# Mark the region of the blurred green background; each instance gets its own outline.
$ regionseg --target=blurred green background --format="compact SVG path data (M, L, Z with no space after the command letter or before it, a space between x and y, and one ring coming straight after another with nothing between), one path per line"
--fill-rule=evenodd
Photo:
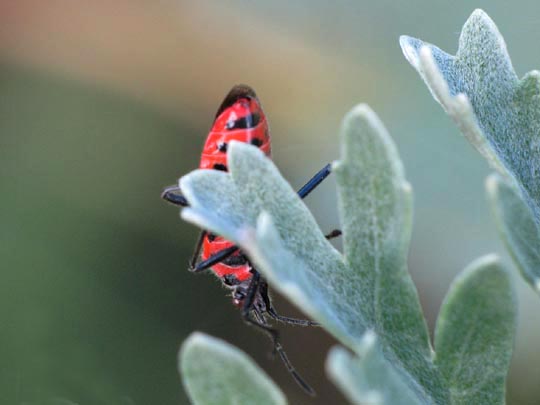
M193 276L185 268L198 230L180 221L177 210L158 199L161 189L197 166L201 149L217 107L230 87L240 81L256 88L271 124L274 159L286 178L297 188L325 163L338 158L337 131L342 116L357 102L368 102L382 118L397 143L415 193L415 224L409 265L432 331L440 303L453 277L474 258L494 250L510 263L496 232L484 195L484 180L490 169L464 140L402 56L397 42L400 34L414 35L455 53L460 28L475 7L484 8L502 31L519 76L539 65L540 9L539 1L408 1L237 1L173 2L131 1L85 2L24 0L0 3L0 258L0 404L51 404L69 400L79 404L187 404L176 368L177 347L195 329L221 337L247 351L281 385L293 404L345 403L343 398L325 378L323 364L333 340L321 330L282 327L283 342L293 363L320 394L316 399L307 398L295 385L279 361L269 360L270 345L255 331L244 325L219 282L209 274ZM519 293L520 321L508 389L509 404L540 403L539 299L513 271ZM306 200L325 231L338 225L333 179ZM302 315L277 296L275 305L285 314Z

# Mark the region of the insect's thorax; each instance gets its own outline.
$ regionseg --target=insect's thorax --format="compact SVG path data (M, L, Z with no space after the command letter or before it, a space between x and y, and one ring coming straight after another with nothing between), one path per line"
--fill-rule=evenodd
M200 162L200 168L227 171L227 147L232 140L249 143L258 147L269 157L271 153L271 146L267 120L258 100L253 93L235 97L230 99L226 98L218 113L206 140ZM227 286L232 287L236 286L252 277L251 268L244 255L240 252L211 267L213 271ZM233 245L234 244L222 238L208 233L203 242L202 259L206 260L214 254Z

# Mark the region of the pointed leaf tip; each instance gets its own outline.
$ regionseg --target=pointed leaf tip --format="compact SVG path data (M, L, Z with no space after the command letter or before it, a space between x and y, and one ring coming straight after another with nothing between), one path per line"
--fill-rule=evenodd
M420 392L414 392L409 386L407 377L397 368L395 363L388 361L382 353L376 334L372 331L368 331L361 339L355 355L341 347L332 348L327 358L326 369L331 380L340 388L352 404L390 404L395 405L426 404L430 403L430 399L422 396Z
M354 107L344 118L341 133L342 144L341 160L334 165L338 188L338 204L342 227L345 262L348 268L348 285L345 291L356 285L356 291L350 296L358 296L358 304L365 319L365 328L373 329L378 336L387 356L397 358L403 368L407 370L405 379L412 385L422 386L433 401L444 401L446 395L431 361L431 351L427 329L421 310L416 290L407 271L407 258L412 222L412 204L410 186L405 179L404 169L395 144L377 115L365 105ZM359 349L355 346L351 346L354 351Z
M417 50L413 45L414 39L406 35L402 35L399 40L402 51L404 55L407 60L415 69L419 68L418 54Z

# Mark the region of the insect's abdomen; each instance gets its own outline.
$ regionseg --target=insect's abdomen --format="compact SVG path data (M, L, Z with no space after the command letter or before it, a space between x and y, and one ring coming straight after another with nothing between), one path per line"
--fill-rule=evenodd
M267 120L259 102L253 90L244 84L234 87L227 96L216 114L216 118L206 140L200 162L200 168L227 171L227 149L229 144L232 140L251 144L260 148L267 156L271 156L271 146ZM213 272L227 284L232 285L246 280L251 277L250 267L243 255L236 254L224 261L212 267ZM205 238L203 243L202 258L204 261L214 254L234 244L222 238L208 234Z
M211 267L212 271L226 284L231 285L235 285L252 277L249 264L247 262L246 258L240 252ZM208 234L205 238L203 245L202 259L205 260L214 254L224 249L231 247L233 243L213 234Z
M211 130L207 137L201 158L200 169L208 169L227 170L227 149L229 144L232 140L252 144L260 148L266 155L270 156L271 152L270 140L267 120L257 100L253 99L242 98L225 110L217 117Z

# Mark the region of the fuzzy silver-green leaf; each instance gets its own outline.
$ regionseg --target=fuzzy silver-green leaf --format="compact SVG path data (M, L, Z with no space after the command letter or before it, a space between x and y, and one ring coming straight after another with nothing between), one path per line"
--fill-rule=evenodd
M482 10L475 10L465 24L460 35L458 51L454 57L433 45L407 36L401 36L400 41L405 57L419 73L435 98L452 118L466 137L504 178L524 201L531 213L528 217L533 219L534 224L527 224L527 228L540 225L540 71L530 71L521 80L517 77L508 54L504 40L493 21ZM520 257L522 251L530 248L508 243L514 258ZM508 218L521 213L507 213ZM540 244L533 249L540 252ZM511 232L517 234L521 231L517 229Z
M381 351L375 333L368 331L364 336L356 352L357 354L348 351L342 347L334 347L329 353L326 365L329 376L343 392L352 404L389 405L410 405L422 403L416 395L406 384L392 364L386 360Z
M540 235L531 212L528 207L520 197L515 189L508 184L499 176L494 174L489 176L486 182L486 186L489 198L499 230L507 247L523 276L533 287L537 293L540 292Z
M516 304L513 290L508 274L501 266L496 256L490 255L476 260L461 273L452 284L444 301L437 321L435 333L436 363L449 386L452 404L488 404L493 405L505 403L505 382L510 362L516 325Z
M250 405L254 404L269 405L286 405L286 400L283 394L275 384L253 361L250 357L235 347L223 341L201 333L193 333L182 345L179 355L179 368L183 383L192 403L196 405L208 405L212 404L229 405Z
M505 390L505 379L508 371L513 345L517 315L514 291L507 273L501 266L496 255L488 255L477 260L467 267L454 281L442 306L437 322L435 334L436 357L435 364L443 376L450 395L442 404L462 405L475 404L504 404ZM419 404L424 403L409 386L405 385L399 367L382 355L376 336L373 332L367 332L355 354L339 347L332 349L327 360L327 370L331 378L353 404Z
M429 390L417 395L435 398L444 396L440 381L431 361L432 351L425 322L423 317L416 290L407 270L407 260L412 224L412 193L410 185L405 179L404 169L393 141L376 115L367 106L361 105L352 110L345 118L342 129L342 145L341 160L334 165L338 188L339 208L344 235L344 253L347 266L361 280L356 287L362 299L361 305L367 324L378 335L384 355L410 373L413 380Z

